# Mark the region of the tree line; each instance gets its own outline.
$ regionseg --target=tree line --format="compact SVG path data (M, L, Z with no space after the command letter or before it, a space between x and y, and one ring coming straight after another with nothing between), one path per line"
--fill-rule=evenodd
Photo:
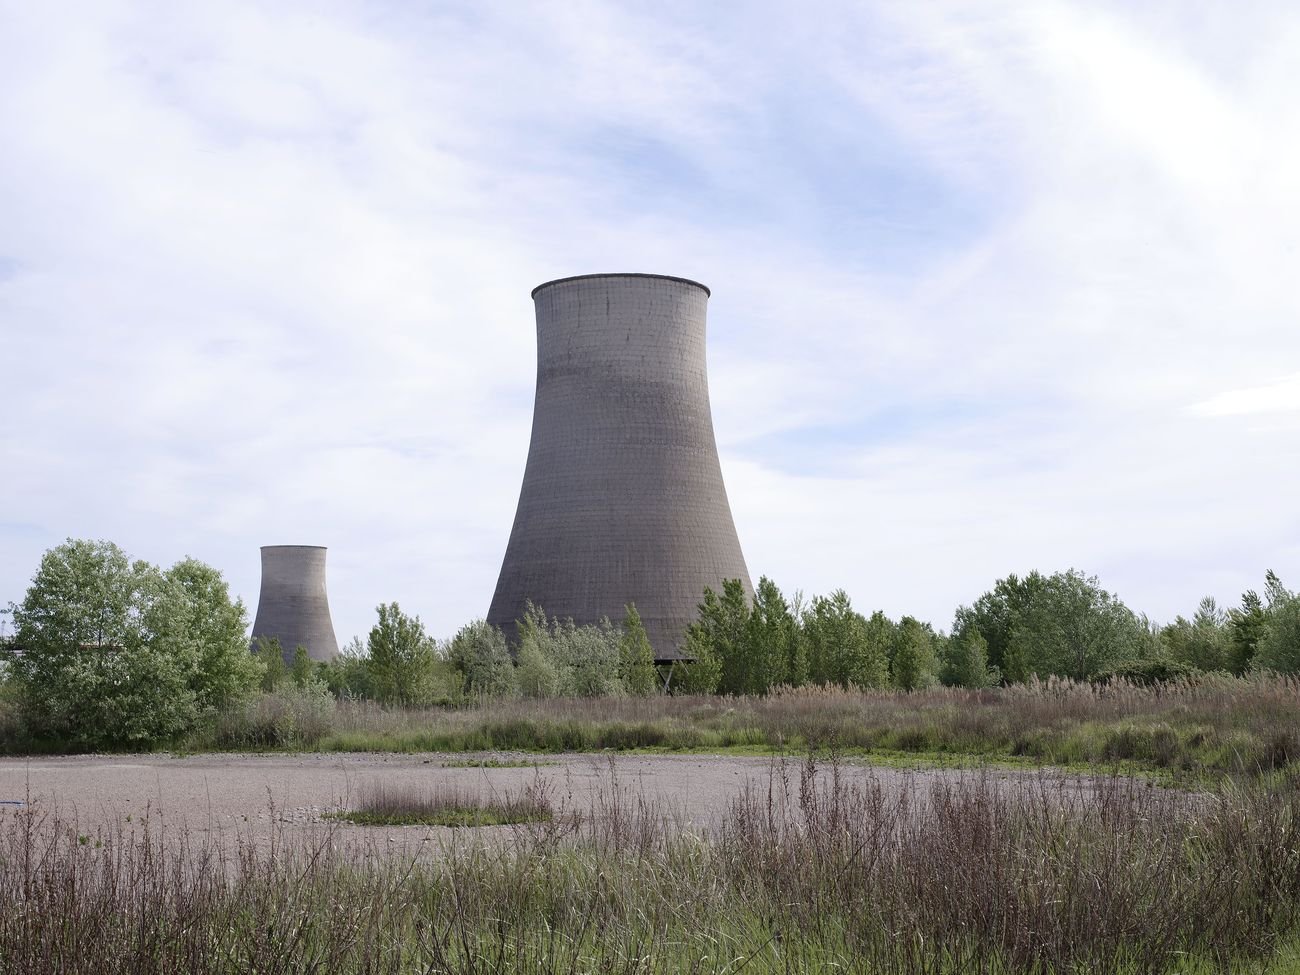
M693 691L759 695L778 685L820 684L913 690L936 684L980 688L1057 676L1081 681L1123 679L1140 684L1215 671L1240 676L1253 671L1300 673L1300 600L1269 570L1262 596L1253 590L1243 594L1240 606L1224 610L1207 596L1189 620L1181 616L1163 626L1135 613L1094 578L1072 569L1047 575L1038 572L1004 577L972 604L958 608L949 634L907 615L895 622L878 610L868 617L854 609L843 589L805 602L799 594L788 600L770 579L761 578L751 601L738 580L725 582L720 592L706 590L697 621L688 629L685 653L695 661L684 670L682 684Z
M46 552L22 602L8 605L16 631L0 650L0 708L15 708L29 737L79 748L141 746L180 739L204 721L257 695L294 695L319 708L345 696L401 707L424 707L495 696L570 697L664 693L764 694L776 687L814 684L910 691L936 685L983 688L1052 676L1147 683L1203 673L1300 672L1300 599L1268 571L1262 593L1246 591L1237 607L1223 608L1207 597L1191 615L1161 626L1137 614L1093 578L1077 571L1006 576L972 603L957 610L949 633L912 617L859 612L843 590L810 598L787 596L768 578L761 578L751 597L738 579L705 591L681 649L684 661L658 665L634 604L620 621L578 625L530 604L511 637L480 619L466 625L449 640L437 641L396 603L381 604L367 637L353 639L333 662L313 663L301 647L287 666L275 641L262 641L249 653L247 612L217 570L189 557L166 569L131 559L112 542L71 540Z

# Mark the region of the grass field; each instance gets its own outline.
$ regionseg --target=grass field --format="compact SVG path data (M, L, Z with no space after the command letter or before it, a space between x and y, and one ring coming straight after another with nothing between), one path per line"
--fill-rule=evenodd
M1154 688L1048 683L979 692L936 689L918 693L804 690L757 698L673 698L480 702L457 709L394 712L348 702L314 713L284 744L317 750L472 751L714 750L803 755L777 762L765 786L748 786L713 825L687 830L651 802L615 784L588 810L557 809L545 795L377 791L361 794L317 839L216 848L203 832L163 841L144 824L87 834L38 805L0 812L0 972L650 973L654 972L1049 973L1300 973L1300 684L1293 679L1214 679ZM957 777L905 774L906 788L886 790L841 773L858 755L878 764L1046 764L1090 768L1099 778L1013 777L1014 789L977 770ZM413 861L378 847L360 858L332 830L366 830L365 824L459 824L456 844ZM266 747L264 736L241 742L236 721L188 745L195 749ZM453 761L489 771L533 762L489 757ZM271 701L252 713L287 714L287 707Z
M145 824L89 836L35 808L0 814L0 971L142 973L657 972L1138 973L1297 972L1300 964L1300 793L1295 784L1251 782L1206 796L1116 777L1081 785L1033 777L1011 791L979 773L885 790L841 777L839 767L811 758L777 764L768 780L740 793L715 828L689 833L626 787L616 787L592 809L495 829L490 840L461 842L417 861L389 855L346 856L329 828L312 842L217 850L199 833L166 843ZM388 806L406 806L411 796L389 797Z
M455 752L512 751L534 752L731 750L747 754L800 753L812 749L905 762L910 755L935 764L1000 762L1147 771L1194 779L1225 774L1269 775L1300 760L1300 682L1292 678L1212 678L1148 688L1053 681L980 691L936 688L915 693L808 688L756 698L671 697L552 700L489 699L470 706L422 711L386 710L362 703L343 703L307 723L285 743L290 748L335 751ZM233 722L188 744L197 750L265 748L266 736Z

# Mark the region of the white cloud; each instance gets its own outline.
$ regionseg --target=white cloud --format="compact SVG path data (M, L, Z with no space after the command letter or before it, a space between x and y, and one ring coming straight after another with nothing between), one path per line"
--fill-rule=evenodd
M534 363L529 288L550 277L593 270L648 269L700 278L712 286L709 367L727 483L751 569L808 591L844 586L861 605L927 616L940 624L1004 572L1079 565L1160 617L1185 610L1207 591L1229 601L1271 567L1300 574L1296 517L1253 502L1258 485L1293 481L1297 457L1259 424L1263 409L1294 409L1300 301L1291 282L1300 224L1300 132L1293 98L1300 17L1284 5L1253 5L1222 19L1211 5L1154 10L1060 2L867 6L826 2L799 16L777 3L744 17L684 4L648 10L595 0L565 7L270 5L247 0L210 7L89 4L74 18L36 4L6 6L0 36L0 329L7 363L0 599L18 598L42 550L67 535L114 538L135 554L167 563L190 553L220 566L250 603L256 600L258 544L330 544L332 599L341 636L366 629L374 603L396 598L444 634L486 609L510 525L527 446Z
M1200 415L1222 417L1300 411L1300 373L1296 373L1276 382L1219 393L1190 407L1190 412Z

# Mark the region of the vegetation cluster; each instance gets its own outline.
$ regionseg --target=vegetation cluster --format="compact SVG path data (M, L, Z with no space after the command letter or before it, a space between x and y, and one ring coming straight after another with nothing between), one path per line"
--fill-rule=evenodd
M383 782L372 783L364 790L353 807L330 815L330 818L348 821L359 825L476 827L508 825L547 821L554 818L554 805L547 784L540 778L516 792L486 792L481 789L465 789L444 783L425 788L400 787Z
M715 825L686 830L662 809L613 782L591 810L571 810L412 858L344 846L333 825L311 840L223 848L205 833L164 836L149 820L91 834L37 806L0 814L0 970L40 973L429 972L771 972L1021 973L1102 972L1136 975L1295 971L1300 926L1300 789L1248 786L1200 797L1123 779L1000 778L983 773L949 781L910 777L901 789L843 776L840 765L776 764L768 782L740 794Z
M15 634L0 650L0 751L150 748L162 745L235 749L331 747L344 741L367 747L377 741L519 748L787 746L828 742L828 735L795 715L804 708L835 716L845 701L878 702L882 691L912 696L886 723L858 713L837 730L841 744L868 749L990 752L1044 758L1139 753L1162 766L1225 765L1224 748L1256 758L1265 751L1293 756L1298 750L1258 729L1243 732L1227 719L1208 719L1209 734L1176 715L1158 717L1166 731L1146 724L1130 748L1118 743L1119 727L1038 728L1033 734L957 712L992 716L1024 689L1051 698L1057 689L1109 701L1134 684L1229 694L1240 708L1249 693L1277 694L1268 676L1300 674L1300 599L1268 572L1262 596L1252 591L1228 611L1205 598L1191 617L1158 627L1078 571L1007 577L956 614L949 634L914 618L859 613L842 590L826 596L787 598L770 579L761 578L752 598L737 579L703 593L698 617L685 634L682 662L657 664L634 605L620 622L580 626L530 605L510 636L479 619L448 640L438 641L395 603L381 604L367 638L354 638L335 661L315 664L300 647L286 665L281 646L267 640L248 653L246 611L215 569L189 558L166 570L129 558L112 543L70 540L46 553L21 604L10 604ZM561 720L570 699L634 700L651 696L655 717L635 723ZM732 713L768 717L727 728L680 718L671 701L723 694ZM932 707L920 695L942 686L989 694ZM551 700L558 705L510 724L518 702ZM402 712L405 730L394 736L377 710ZM964 720L984 722L981 741L953 730ZM929 730L915 729L906 710L925 716Z

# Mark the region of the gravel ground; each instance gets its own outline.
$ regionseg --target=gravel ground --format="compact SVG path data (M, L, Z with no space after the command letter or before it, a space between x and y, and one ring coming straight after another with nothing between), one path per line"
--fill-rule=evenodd
M541 777L558 808L599 814L601 800L617 792L653 802L687 828L703 827L716 820L747 782L766 788L774 766L773 759L709 755L617 756L578 754L552 756L346 753L334 754L81 756L0 760L0 821L11 811L28 807L54 813L86 835L149 823L174 835L209 836L224 842L249 841L262 846L274 835L286 840L318 836L323 826L349 844L385 844L402 852L424 844L492 831L417 827L363 827L333 824L322 815L343 809L372 782L401 787L444 783L482 792L517 790ZM845 778L873 778L887 788L980 774L976 772L944 769L906 771L854 763L841 766ZM539 762L536 768L447 768L451 762L488 758ZM989 774L1010 785L1023 778L1057 774L998 771ZM799 762L793 761L789 773L797 786Z

